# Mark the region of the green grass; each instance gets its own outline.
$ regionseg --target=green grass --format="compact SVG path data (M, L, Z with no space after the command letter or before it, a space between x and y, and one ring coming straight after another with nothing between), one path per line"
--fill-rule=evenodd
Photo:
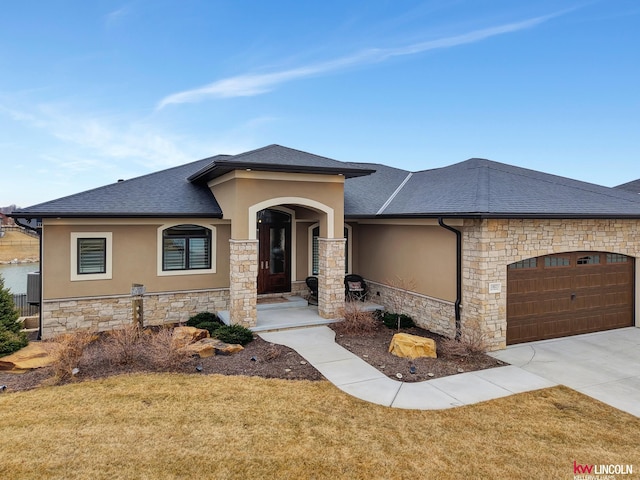
M640 420L562 386L460 408L441 411L406 411L369 404L344 394L327 382L303 382L243 377L150 374L112 377L102 380L0 395L0 462L3 478L20 479L143 479L194 478L247 479L278 478L305 479L443 479L480 478L494 479L573 478L573 464L632 464L640 472Z

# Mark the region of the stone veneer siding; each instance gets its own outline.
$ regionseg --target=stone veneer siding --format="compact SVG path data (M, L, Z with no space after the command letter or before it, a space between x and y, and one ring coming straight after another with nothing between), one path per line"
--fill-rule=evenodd
M43 338L50 338L60 333L83 329L98 331L110 330L133 322L132 296L91 297L53 300L45 300L42 307ZM143 295L144 326L161 324L183 322L197 313L205 311L215 312L228 309L229 297L229 289L222 289L179 292L153 293Z
M338 318L340 309L344 307L345 295L344 291L345 251L346 239L334 239L318 238L319 267L318 284L318 312L320 317L328 319Z
M257 325L257 286L258 264L258 240L236 240L230 239L230 296L229 311L231 324L239 324L249 328Z
M612 219L486 219L482 220L465 220L463 231L463 262L462 335L469 322L479 322L492 350L506 348L507 266L514 262L533 257L572 251L603 251L618 253L637 258L640 254L640 220ZM503 286L500 293L490 294L487 287L490 282L499 282Z
M383 305L390 313L399 307L395 305L401 305L400 312L393 313L401 313L411 316L415 323L426 330L451 338L455 337L455 319L454 302L434 298L414 292L367 280L369 291L369 301Z

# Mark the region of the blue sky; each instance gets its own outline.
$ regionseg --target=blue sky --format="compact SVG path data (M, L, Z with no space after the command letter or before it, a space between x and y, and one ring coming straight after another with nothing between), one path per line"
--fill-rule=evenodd
M636 0L567 1L563 0L391 0L255 1L179 0L89 1L3 1L0 21L0 204L26 206L220 153L232 154L275 143L344 161L379 162L413 171L446 166L475 156L610 186L640 178L640 3Z

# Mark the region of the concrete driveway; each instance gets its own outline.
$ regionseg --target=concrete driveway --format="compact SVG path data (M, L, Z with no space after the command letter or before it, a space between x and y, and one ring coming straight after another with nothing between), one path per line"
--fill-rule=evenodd
M554 382L564 385L636 416L640 417L640 328L631 327L621 329L510 346L506 350L490 353L494 357Z

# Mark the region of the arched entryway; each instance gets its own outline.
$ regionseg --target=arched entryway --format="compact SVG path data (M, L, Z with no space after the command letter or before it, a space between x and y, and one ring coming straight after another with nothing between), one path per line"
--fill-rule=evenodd
M554 254L522 260L508 265L507 272L507 344L513 344L633 326L634 322L635 258L615 253L578 251Z

